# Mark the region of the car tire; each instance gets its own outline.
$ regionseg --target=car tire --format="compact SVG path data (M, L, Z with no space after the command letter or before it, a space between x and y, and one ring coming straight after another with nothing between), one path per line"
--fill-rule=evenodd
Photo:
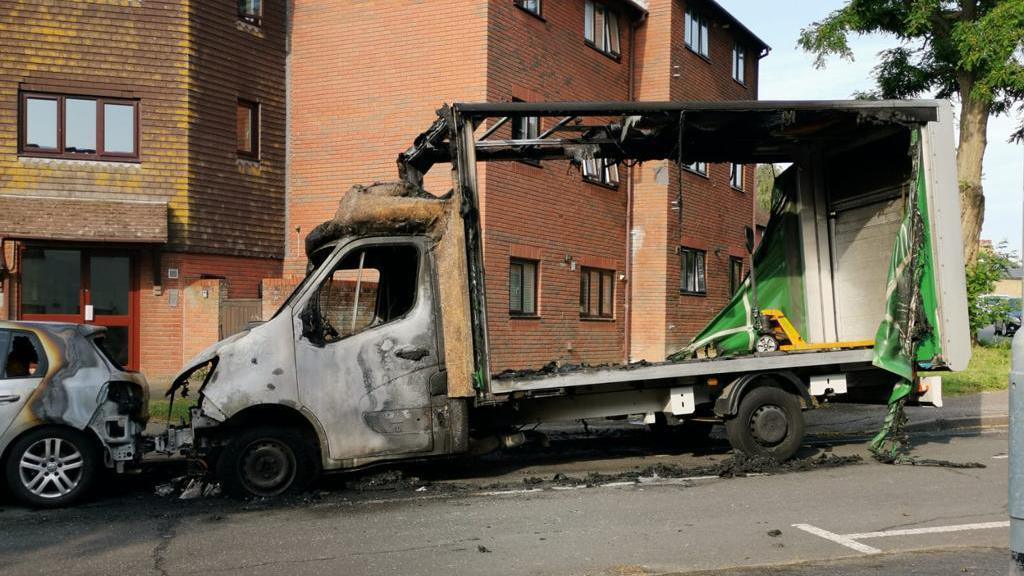
M96 441L85 433L66 427L42 427L30 431L18 439L11 447L4 465L7 482L13 496L21 502L37 508L56 508L68 506L77 502L90 492L100 471L101 453Z
M314 446L295 429L284 427L260 427L242 431L230 441L217 459L216 468L224 492L235 497L272 497L303 491L318 475L320 470L318 454Z
M796 396L780 388L769 386L760 386L750 391L742 398L736 415L726 421L726 430L729 441L734 449L749 456L767 456L779 462L787 460L797 452L802 442L804 433L804 421L799 400Z

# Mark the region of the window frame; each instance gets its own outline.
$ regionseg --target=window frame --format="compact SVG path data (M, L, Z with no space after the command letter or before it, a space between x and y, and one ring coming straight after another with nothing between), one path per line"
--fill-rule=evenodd
M738 42L734 42L732 58L732 74L733 80L743 86L746 86L746 49Z
M540 317L539 306L539 295L540 261L527 258L510 257L509 261L508 282L509 289L508 306L509 314L510 318L525 318L527 319ZM525 277L526 265L533 265L533 309L530 311L525 311L521 309L514 309L512 299L512 268L516 265L523 266L523 273L520 277L520 292L525 295Z
M707 296L707 267L706 250L682 246L679 248L680 266L680 293L687 295ZM692 271L694 280L694 288L689 290L687 279L688 269L687 256L692 255L694 270ZM697 264L699 261L702 266L702 274L698 274Z
M41 379L45 377L47 373L49 364L45 349L36 334L30 331L14 329L16 330L0 330L0 381L7 380L18 380ZM21 336L27 337L34 348L36 352L38 360L36 373L28 376L8 377L6 373L7 362L9 357L10 351L16 337Z
M243 6L248 0L237 0L236 6L237 8L237 16L241 21L254 26L261 27L263 22L263 0L256 0L258 3L258 9L255 14L243 11Z
M709 177L708 166L707 162L697 161L688 164L682 164L683 169L691 173L699 175L703 177L708 178ZM700 168L703 167L703 170Z
M535 0L537 8L534 11L526 6L526 0L513 0L514 5L525 12L538 18L543 19L543 0Z
M593 158L584 160L580 164L581 174L584 181L594 184L617 190L621 182L621 177L618 163L606 158Z
M707 19L701 11L690 8L686 8L684 22L684 45L692 52L704 59L710 61L710 27ZM697 43L693 42L691 31L694 22L696 22L697 28Z
M735 190L743 192L744 191L744 171L745 165L736 163L730 163L730 186Z
M118 162L140 162L140 100L132 98L101 96L73 93L21 91L19 97L17 149L19 156L77 160L113 161ZM68 99L94 101L96 108L95 137L96 147L95 152L66 152L66 103ZM28 100L47 100L56 102L56 148L28 148ZM133 152L109 152L105 150L105 108L108 104L112 105L131 106L133 111Z
M616 291L615 286L615 271L596 267L580 266L580 320L614 320ZM604 289L606 281L610 285L611 293L610 310L604 310ZM596 294L598 315L591 314L591 297ZM593 272L597 273L599 282L595 293L590 278ZM588 288L584 291L584 281Z
M746 277L744 274L745 264L745 258L734 256L730 256L729 265L730 297L734 296L740 289ZM737 275L737 265L739 273Z
M607 2L602 2L594 0L584 0L584 43L588 46L604 55L617 61L621 60L622 38L622 28L619 17L619 13L612 9ZM601 46L597 42L597 15L600 10L601 16ZM613 21L615 30L614 41L611 28ZM614 43L616 49L611 48Z
M239 97L237 100L236 109L236 153L239 158L255 162L260 162L260 135L261 113L261 106L260 102ZM237 132L238 110L243 107L249 108L251 114L250 117L249 128L252 150L248 151L241 149Z
M412 302L406 311L384 322L364 326L353 332L340 337L336 340L321 342L325 345L338 344L364 332L391 325L406 319L421 305L419 288L422 281L425 265L424 258L425 252L420 243L407 241L383 242L371 240L351 246L344 250L336 252L337 245L321 248L331 253L318 267L326 269L322 274L307 275L309 282L307 290L293 311L303 324L302 337L312 341L306 330L307 319L311 316L316 302L317 313L322 319L323 315L319 309L322 290L333 278L340 264L352 255L376 249L408 247L415 253L416 269L412 276L415 280ZM287 308L291 299L306 285L304 280L277 312ZM377 299L374 303L374 314L377 314L380 303L379 283L383 281L382 277L378 281L378 290Z

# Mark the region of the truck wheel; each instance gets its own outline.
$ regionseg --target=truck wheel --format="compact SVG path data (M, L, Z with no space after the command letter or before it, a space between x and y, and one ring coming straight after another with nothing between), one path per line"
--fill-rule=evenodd
M270 497L301 491L314 480L319 471L319 467L316 452L307 440L294 429L279 427L261 427L243 431L226 446L217 461L217 475L225 492L234 496L245 496Z
M16 441L9 451L5 466L7 482L14 496L28 505L41 508L56 508L70 505L82 498L91 488L99 470L100 454L96 443L84 433L69 428L46 427L32 430Z
M741 400L737 414L726 422L727 436L733 448L749 456L767 456L781 462L791 458L800 447L804 432L804 422L800 404L796 396L779 388L768 386L762 386L754 389L745 395Z

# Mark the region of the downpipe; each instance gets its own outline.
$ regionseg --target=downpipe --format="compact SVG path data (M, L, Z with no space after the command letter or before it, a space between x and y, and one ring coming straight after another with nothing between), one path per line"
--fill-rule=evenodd
M1011 558L1009 572L1010 576L1024 576L1024 334L1018 332L1014 337L1012 345L1012 360L1010 378L1009 405L1009 476L1008 483L1009 491L1008 506L1010 518L1010 546Z

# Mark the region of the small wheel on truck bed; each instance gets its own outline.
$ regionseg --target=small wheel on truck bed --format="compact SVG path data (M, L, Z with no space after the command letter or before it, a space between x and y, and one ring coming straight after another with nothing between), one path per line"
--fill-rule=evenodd
M315 451L306 439L296 430L284 427L260 427L240 432L224 449L217 461L217 474L226 493L235 496L247 496L270 497L301 491L313 481L319 472L319 465Z
M799 450L804 434L804 420L799 401L796 396L782 389L770 386L761 386L752 390L742 398L736 416L725 421L727 436L733 448L749 456L767 456L781 462L789 459Z

